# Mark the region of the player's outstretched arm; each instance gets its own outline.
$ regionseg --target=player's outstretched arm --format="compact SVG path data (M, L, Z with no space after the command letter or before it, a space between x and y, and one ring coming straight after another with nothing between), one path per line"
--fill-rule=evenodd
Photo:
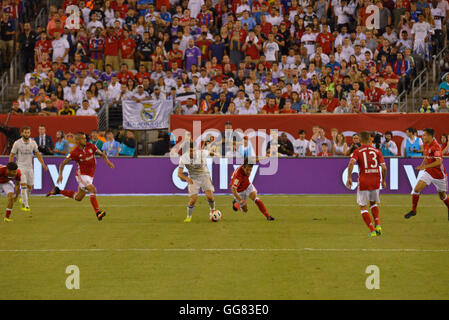
M241 198L237 191L237 188L233 186L231 189L232 189L232 192L234 196L237 200L241 206L245 206L247 204L246 201Z
M441 166L442 162L442 159L440 158L436 158L434 162L424 165L422 165L423 170L435 167L437 167Z
M422 162L419 166L416 167L417 170L425 170L426 168L427 160L425 157Z
M96 153L100 155L102 159L103 159L110 168L114 168L115 167L113 163L109 160L105 152L103 151L101 151L97 149Z
M45 163L40 152L38 150L36 153L36 156L38 160L41 164L42 166L45 171L48 171L48 168Z
M11 152L9 156L9 162L14 162L14 160L15 154Z
M63 170L66 164L70 162L71 160L71 158L70 157L66 157L62 163L60 164L59 169L59 173L57 181L58 184L62 182L63 178Z

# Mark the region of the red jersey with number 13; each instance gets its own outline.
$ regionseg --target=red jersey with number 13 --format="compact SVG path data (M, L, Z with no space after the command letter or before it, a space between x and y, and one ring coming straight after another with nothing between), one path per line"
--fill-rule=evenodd
M380 188L381 176L381 172L379 166L385 163L383 156L380 150L377 149L368 145L363 145L355 150L351 158L355 160L359 167L359 190L376 190Z
M243 166L238 167L233 173L231 177L230 187L232 188L233 187L237 188L237 192L242 192L248 188L251 183L248 176L244 173Z
M78 170L80 175L86 175L94 177L96 166L96 162L95 155L97 148L93 143L87 143L83 149L77 146L69 153L68 157L74 161L78 163Z
M433 140L430 144L424 144L424 153L427 164L430 164L434 162L438 159L442 159L442 151L441 147L437 141ZM440 166L426 169L425 172L426 172L431 175L434 179L444 179L446 176L446 172L444 167L442 163Z

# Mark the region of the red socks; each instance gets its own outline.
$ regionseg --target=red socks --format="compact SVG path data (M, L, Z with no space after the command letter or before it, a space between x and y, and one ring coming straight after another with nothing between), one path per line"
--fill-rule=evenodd
M442 200L449 209L449 198L446 194L446 198L443 200Z
M412 196L412 211L416 213L417 211L417 207L419 199L419 194L417 194L413 193Z
M372 207L371 205L371 212L373 216L374 220L374 224L376 228L379 224L379 209L377 205L373 205Z
M6 212L5 217L8 218L9 218L12 211L12 209L6 208Z
M268 213L266 208L263 202L258 198L255 199L255 204L257 205L259 209L266 218L268 218L271 216Z
M363 210L362 212L361 210L361 214L364 221L369 228L371 232L375 231L375 229L372 223L371 217L370 216L367 210Z
M99 210L99 207L97 199L95 194L91 194L90 197L90 201L95 212L96 214Z
M67 190L61 190L60 193L61 194L69 198L74 198L74 197L76 193L75 191Z

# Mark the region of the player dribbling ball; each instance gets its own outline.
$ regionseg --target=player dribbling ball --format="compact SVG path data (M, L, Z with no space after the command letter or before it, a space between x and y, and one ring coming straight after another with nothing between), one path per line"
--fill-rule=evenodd
M275 220L268 212L262 200L259 197L258 199L257 190L254 185L250 182L249 178L253 167L253 163L246 157L243 165L236 169L233 173L231 177L231 181L230 185L234 196L233 205L233 210L247 212L248 208L247 199L251 199L256 204L260 211L265 217L269 221Z

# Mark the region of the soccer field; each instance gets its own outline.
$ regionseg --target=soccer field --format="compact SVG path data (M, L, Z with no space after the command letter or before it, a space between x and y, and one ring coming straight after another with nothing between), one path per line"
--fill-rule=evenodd
M381 224L385 233L380 237L368 238L369 230L363 222L354 195L286 196L261 196L276 221L268 222L251 202L247 213L231 211L231 196L216 196L216 207L223 212L223 221L212 224L208 219L208 206L204 197L199 198L192 223L183 223L186 213L187 196L141 197L99 197L100 206L108 212L101 223L96 220L88 199L80 203L61 197L32 197L32 216L15 208L12 216L14 223L0 223L0 299L449 299L449 293L449 225L446 208L436 195L421 197L417 216L407 221L402 217L410 208L410 196L381 196ZM75 264L80 270L80 290L66 289L66 267ZM368 290L364 284L369 275L365 272L368 265L376 265L380 272L380 289Z

